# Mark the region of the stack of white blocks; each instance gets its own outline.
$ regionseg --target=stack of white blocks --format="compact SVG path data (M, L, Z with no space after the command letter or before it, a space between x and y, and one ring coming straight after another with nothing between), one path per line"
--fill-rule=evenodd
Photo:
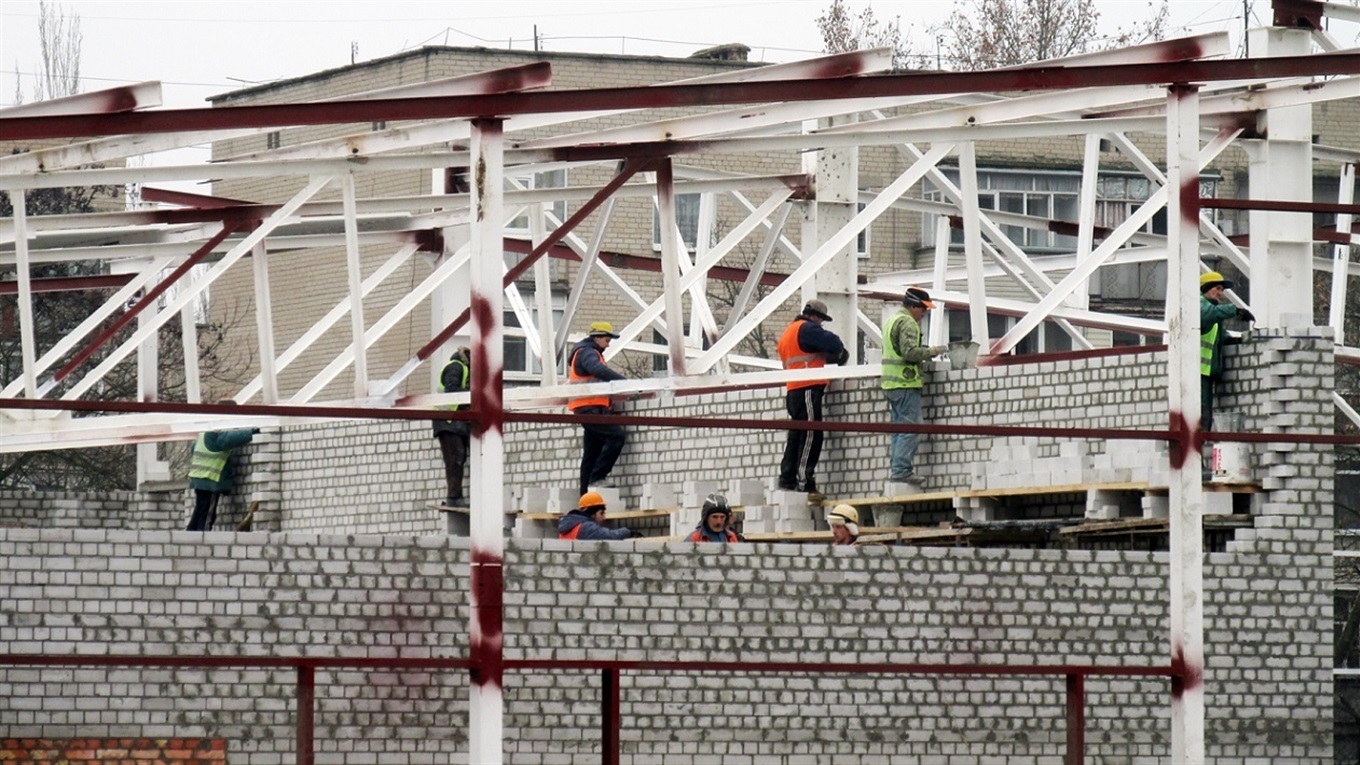
M987 464L973 465L971 488L977 490L1069 485L1082 483L1088 462L1086 442L1067 442L1059 445L1059 456L1039 458L1037 444L1030 442L1015 443L992 446Z
M777 479L771 479L760 493L769 499L762 504L743 504L744 509L743 532L747 534L764 533L792 533L818 530L820 519L820 505L812 506L806 493L779 489ZM749 490L743 486L743 491Z

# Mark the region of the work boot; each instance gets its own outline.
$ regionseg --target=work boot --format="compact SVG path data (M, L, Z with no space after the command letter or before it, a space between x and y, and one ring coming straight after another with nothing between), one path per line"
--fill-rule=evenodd
M469 503L466 497L447 497L444 502L445 506L455 508L469 508Z
M914 473L907 476L904 480L907 484L918 487L923 486L926 480L924 476L918 473Z

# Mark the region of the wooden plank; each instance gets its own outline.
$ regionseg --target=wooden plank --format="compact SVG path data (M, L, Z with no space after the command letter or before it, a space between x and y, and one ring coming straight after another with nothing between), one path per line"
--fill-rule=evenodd
M829 499L819 502L824 507L833 507L840 504L848 504L852 506L881 505L901 505L933 501L951 500L959 495L959 492L949 491L921 493L893 496L883 496L852 498Z
M606 513L606 520L623 520L653 518L667 517L680 510L674 509L628 510L615 512L611 511ZM521 512L514 514L518 517L528 520L558 520L566 514L542 512ZM731 508L734 516L738 514L744 513L744 507L737 506Z

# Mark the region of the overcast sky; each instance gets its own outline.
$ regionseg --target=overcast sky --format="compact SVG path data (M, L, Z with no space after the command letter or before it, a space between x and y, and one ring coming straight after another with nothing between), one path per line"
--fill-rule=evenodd
M773 62L808 58L822 48L815 20L831 0L440 0L235 0L227 3L204 0L68 0L59 7L79 15L83 37L81 73L84 91L148 80L162 81L168 107L203 106L205 97L245 85L301 75L351 63L385 56L426 44L533 49L535 26L544 50L685 56L702 47L737 41L752 46L752 59ZM33 74L40 66L37 0L0 0L0 105L14 104L17 77L27 100L32 100ZM899 19L916 52L936 52L936 28L948 19L951 0L876 0L871 7L881 20ZM1184 34L1229 29L1239 39L1244 0L1171 0L1172 22ZM1111 30L1149 15L1149 0L1096 0L1106 27ZM1269 0L1254 0L1257 14L1268 13ZM861 10L867 3L849 0L851 10Z

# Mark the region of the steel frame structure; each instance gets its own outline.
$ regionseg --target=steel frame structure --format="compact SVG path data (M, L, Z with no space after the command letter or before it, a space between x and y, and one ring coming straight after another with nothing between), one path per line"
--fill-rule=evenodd
M1310 108L1323 101L1360 98L1360 53L1343 52L1321 27L1324 13L1349 16L1331 3L1277 2L1276 26L1262 35L1268 58L1226 61L1226 35L1207 35L993 72L865 75L887 69L886 51L859 52L651 87L535 92L550 81L545 67L520 67L335 102L137 112L157 100L150 85L0 115L0 140L86 138L74 144L0 159L0 188L14 200L14 216L0 223L0 270L13 271L23 369L0 385L0 452L181 439L243 419L199 400L192 305L216 280L248 259L254 279L261 375L238 392L253 425L281 425L281 416L428 418L431 404L471 402L473 495L472 758L500 762L502 429L507 421L562 419L536 411L566 398L552 370L591 283L603 280L638 309L612 353L638 348L667 356L671 378L587 386L615 393L767 386L800 376L734 353L740 342L787 301L817 295L876 338L876 323L858 305L861 294L899 295L908 284L929 285L947 307L968 309L974 339L998 357L1047 320L1088 348L1082 325L1166 335L1170 350L1170 430L1157 435L1174 443L1171 653L1183 672L1173 684L1173 760L1204 761L1199 529L1198 321L1194 286L1206 251L1273 285L1252 306L1267 327L1284 327L1312 297L1311 171L1314 160L1340 163L1343 180L1333 258L1316 265L1332 270L1334 305L1347 297L1354 166L1360 150L1312 146ZM983 211L977 203L977 142L1077 135L1085 142L1079 221ZM175 197L185 208L29 217L25 194L38 188L257 177L289 178L302 187L282 204ZM949 291L947 252L940 248L930 271L880 275L861 287L852 245L875 219L892 209L952 215L964 230L967 293ZM270 261L294 251L323 246L344 248L348 295L279 355L270 292ZM416 124L195 166L87 168L81 166L284 127L398 120ZM75 330L49 348L37 348L32 296L38 290L89 288L91 283L32 280L34 265L95 260L118 264L108 300ZM650 302L605 260L601 245L615 199L625 194L651 197L661 223L661 296ZM1236 141L1248 148L1251 174L1280 198L1249 201L1252 239L1247 252L1202 213L1198 173ZM1083 298L1085 281L1108 263L1164 259L1170 265L1166 322L1089 311ZM1096 230L1092 213L1102 138L1118 147L1158 191L1113 230ZM471 394L398 396L401 386L467 327L476 350ZM355 175L386 170L437 171L470 167L470 192L365 200L356 193ZM372 380L369 355L385 334L427 300L437 321L427 342L405 363ZM760 241L759 254L727 323L719 328L706 297L706 281L743 240ZM181 321L189 404L157 404L154 340L161 327ZM502 381L503 304L514 310L545 373L540 387L506 389ZM539 301L550 293L545 257L566 255L582 261L561 323L541 301L536 324L515 285L532 268ZM687 156L801 153L802 173L758 176L689 167ZM364 316L364 297L422 250L435 258L433 271L377 320ZM278 374L348 317L350 343L305 385L281 391ZM527 190L506 175L588 165L607 167L613 178L598 187ZM1002 226L1075 232L1078 246L1063 260L1042 263L1011 243ZM882 188L863 193L855 180L859 147L894 147L906 169ZM135 357L142 375L139 406L85 400L113 367ZM569 132L579 120L663 107L697 107L711 111L605 130ZM682 245L674 205L678 193L699 193L703 232L693 255ZM748 214L719 240L714 228L714 195L727 195ZM758 301L754 296L773 254L782 250L798 265ZM1166 135L1165 170L1128 136L1137 132ZM993 302L1020 319L1000 338L988 337L986 313ZM988 296L988 274L1011 280L1029 299L997 301ZM373 272L362 272L360 245L385 246L393 254ZM352 398L321 400L319 395L352 366ZM923 178L943 191L944 203L906 197ZM531 240L506 239L506 224L527 213ZM545 206L560 199L580 204L566 220L552 220ZM855 363L832 377L875 377L879 366ZM1164 208L1169 222L1166 237L1141 231ZM601 218L589 242L575 231L595 211ZM72 421L70 410L135 411ZM667 339L663 348L636 340L649 327ZM802 226L797 246L783 231L795 213ZM503 253L525 249L528 255L507 270ZM326 187L338 188L340 201L312 201ZM939 167L957 157L957 186ZM1338 345L1338 357L1360 360L1360 350ZM561 134L550 138L521 137L549 126ZM131 336L117 343L118 329L136 320ZM143 451L141 465L153 473L154 455Z

